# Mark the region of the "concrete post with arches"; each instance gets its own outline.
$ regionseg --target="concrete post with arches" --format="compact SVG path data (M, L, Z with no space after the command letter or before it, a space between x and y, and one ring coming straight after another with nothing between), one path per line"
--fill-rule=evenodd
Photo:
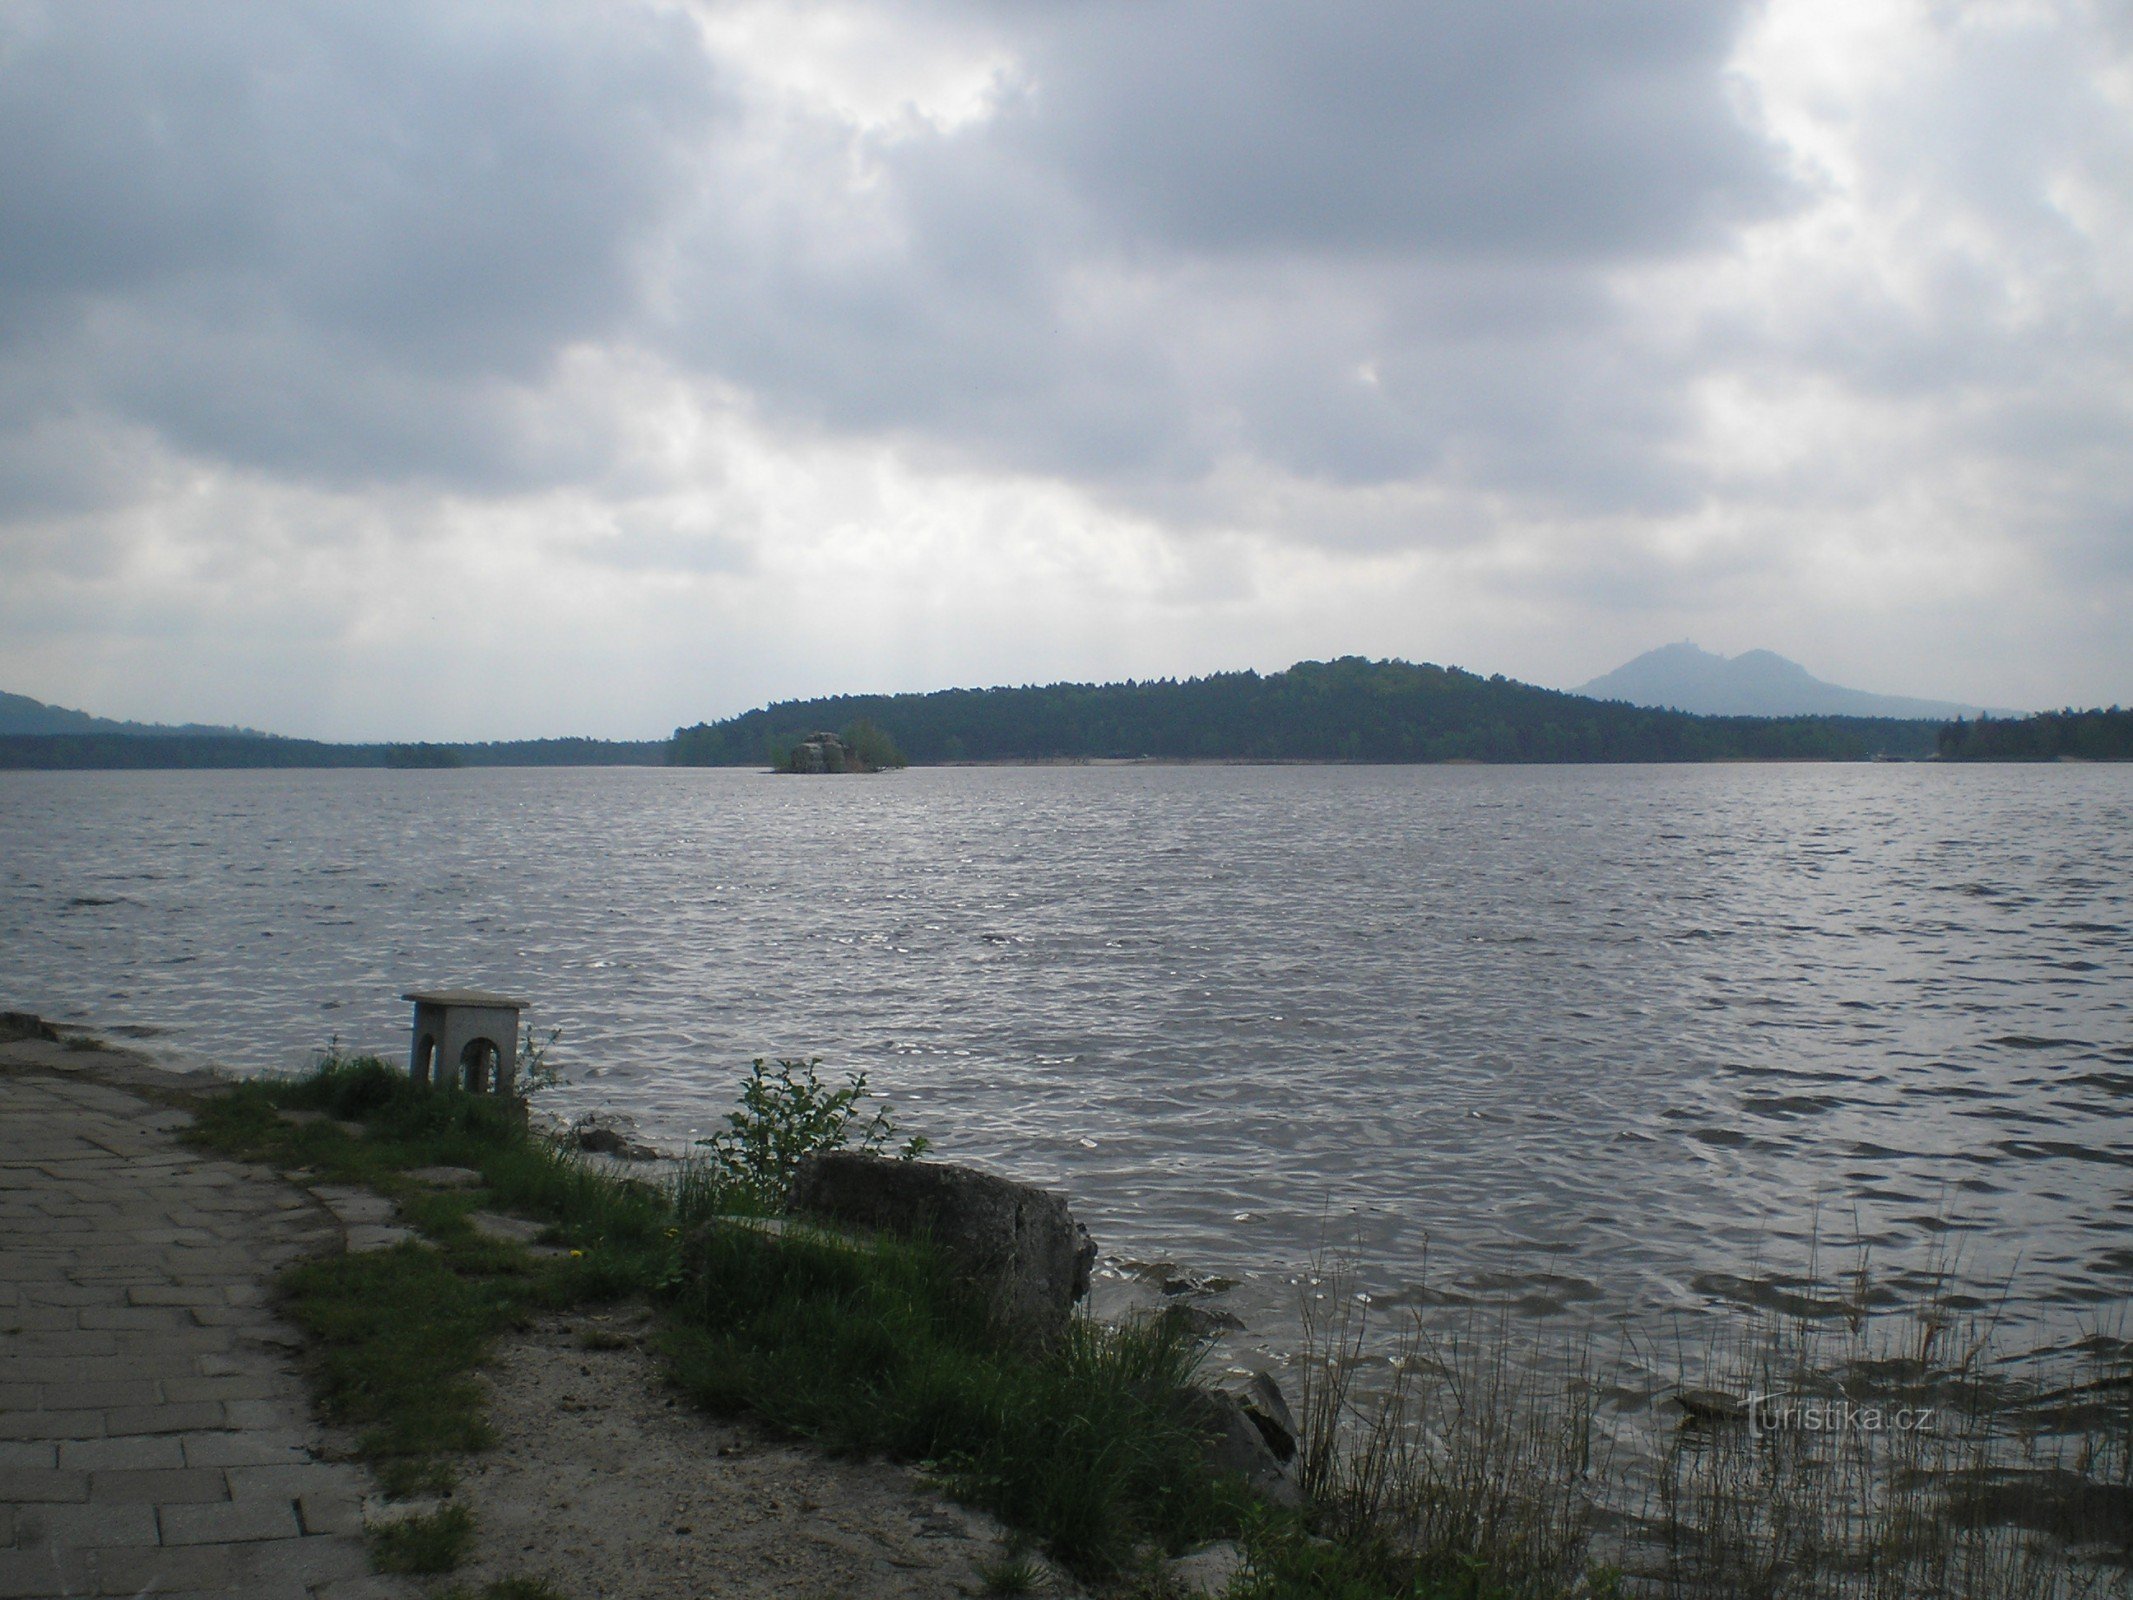
M473 1093L490 1093L507 1098L513 1095L520 1016L528 1002L488 992L469 990L408 991L402 998L415 1004L409 1074L416 1086L462 1087Z

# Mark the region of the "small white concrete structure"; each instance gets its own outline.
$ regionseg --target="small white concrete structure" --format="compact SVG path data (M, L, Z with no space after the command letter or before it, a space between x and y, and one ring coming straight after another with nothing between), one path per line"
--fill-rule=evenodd
M471 1092L489 1092L509 1098L513 1091L520 1013L528 1006L526 1001L477 990L408 991L402 998L415 1004L409 1073L415 1085L462 1086Z

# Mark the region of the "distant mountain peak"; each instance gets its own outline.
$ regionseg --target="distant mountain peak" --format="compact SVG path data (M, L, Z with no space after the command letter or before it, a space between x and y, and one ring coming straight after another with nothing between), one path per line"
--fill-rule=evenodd
M191 724L175 726L109 719L76 710L46 704L26 696L0 691L0 735L116 734L136 736L224 736L267 737L251 729Z
M1829 683L1814 676L1805 667L1766 648L1752 649L1730 659L1686 640L1657 647L1572 691L1592 698L1713 715L1793 716L1798 715L1834 715L1944 720L1975 716L1990 708L1956 702L1884 695Z

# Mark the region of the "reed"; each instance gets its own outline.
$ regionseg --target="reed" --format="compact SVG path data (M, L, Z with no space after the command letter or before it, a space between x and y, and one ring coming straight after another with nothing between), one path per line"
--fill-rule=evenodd
M1825 1282L1815 1273L1677 1347L1666 1399L1649 1407L1651 1359L1627 1339L1603 1366L1590 1329L1565 1339L1504 1309L1465 1308L1448 1326L1413 1315L1384 1328L1343 1264L1321 1262L1304 1285L1300 1477L1313 1502L1312 1530L1344 1551L1342 1583L1332 1585L1278 1541L1262 1552L1256 1596L1455 1593L1518 1600L1606 1593L1687 1600L2121 1600L2133 1592L2133 1346L2102 1326L2048 1355L2007 1356L1992 1301L1963 1293L1952 1261L1921 1279L1877 1282L1864 1254L1849 1274ZM1346 1570L1366 1554L1364 1588Z

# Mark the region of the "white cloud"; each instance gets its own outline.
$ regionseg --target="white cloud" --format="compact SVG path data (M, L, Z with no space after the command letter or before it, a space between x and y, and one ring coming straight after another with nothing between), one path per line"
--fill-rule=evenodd
M790 693L1279 666L1300 654L1395 653L1575 683L1664 638L1777 648L1864 687L2010 703L2124 699L2133 650L2119 628L2133 578L2133 78L2126 30L2101 6L1826 1L1634 5L1597 23L1576 8L1232 5L689 4L412 8L320 3L287 8L15 7L0 33L0 684L106 712L357 736L649 732Z

